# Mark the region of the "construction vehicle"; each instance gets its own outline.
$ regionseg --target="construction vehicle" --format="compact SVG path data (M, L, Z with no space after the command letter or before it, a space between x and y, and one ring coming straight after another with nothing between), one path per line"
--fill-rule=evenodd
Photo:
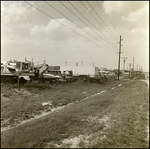
M66 81L63 74L61 74L60 67L61 66L50 66L47 64L44 63L39 65L34 66L34 70L35 74L34 76L30 76L31 82L36 80L36 81L38 80L39 82L50 83L57 83L64 82Z
M60 66L48 66L48 68L45 72L45 77L49 75L50 74L51 75L53 75L58 78L54 80L57 80L55 81L60 83L61 82L67 82L68 83L73 81L73 79L72 74L73 76L72 70L65 70L62 72L61 73Z
M17 83L19 78L20 85L21 84L23 84L27 82L28 81L32 82L33 81L38 80L38 82L47 82L51 83L56 82L66 82L64 81L68 80L68 76L65 78L66 75L62 74L61 75L60 66L50 66L44 62L43 64L37 65L34 66L33 59L32 62L25 59L25 61L21 61L15 60L5 61L1 62L1 82L4 83Z
M25 61L19 61L15 60L5 61L1 62L1 83L17 83L19 78L20 83L23 84L27 82L27 80L30 80L29 76L34 76L34 72L33 67L34 67L34 63L30 61L27 61L25 58Z

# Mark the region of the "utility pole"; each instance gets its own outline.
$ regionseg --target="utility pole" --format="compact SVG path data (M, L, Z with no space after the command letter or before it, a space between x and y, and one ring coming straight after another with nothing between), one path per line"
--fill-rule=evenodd
M125 62L127 58L128 57L122 57L124 63L123 70L124 72L125 70Z
M138 62L137 64L137 72L138 70Z
M122 37L121 36L120 34L120 36L119 49L119 55L118 68L118 79L119 81L120 68L120 58L121 52L121 48L122 44L121 46L121 40L124 40L120 38Z
M129 77L131 74L131 63L129 63Z
M134 56L133 58L133 72L134 70Z

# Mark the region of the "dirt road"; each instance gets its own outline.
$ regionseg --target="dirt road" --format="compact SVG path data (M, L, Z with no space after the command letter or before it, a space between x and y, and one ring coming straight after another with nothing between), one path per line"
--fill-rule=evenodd
M149 111L149 90L145 82L134 80L136 81L121 81L117 83L107 86L101 87L96 90L93 85L90 90L85 90L84 85L87 86L87 84L82 84L82 90L84 87L84 95L87 94L86 96L82 96L82 100L78 100L72 104L42 117L40 117L11 129L7 130L1 132L1 147L16 148L14 147L25 148L45 147L53 148L70 147L74 148L78 147L97 148L107 148L111 147L116 148L127 147L134 148L149 147L149 140L147 137L147 127L149 119L147 116L147 112ZM67 89L62 91L67 92ZM74 96L73 91L71 96Z

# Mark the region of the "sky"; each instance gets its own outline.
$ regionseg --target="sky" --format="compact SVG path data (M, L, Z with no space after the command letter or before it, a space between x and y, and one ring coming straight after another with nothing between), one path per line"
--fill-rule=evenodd
M142 69L146 72L149 72L149 1L1 1L1 61L14 60L25 60L25 58L30 61L33 61L35 65L41 64L45 61L49 66L75 66L78 62L78 66L88 66L105 67L109 69L118 69L120 36L121 39L120 69L124 69L129 70L129 65L136 70Z

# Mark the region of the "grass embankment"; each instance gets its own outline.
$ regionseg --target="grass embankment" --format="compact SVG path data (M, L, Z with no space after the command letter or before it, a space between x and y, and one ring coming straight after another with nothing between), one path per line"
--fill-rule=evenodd
M57 85L39 84L25 84L27 85L21 87L20 92L18 90L18 86L16 85L11 85L11 84L7 86L3 84L1 84L1 127L14 126L20 123L25 120L27 120L33 118L37 115L39 115L43 113L44 112L48 112L55 108L59 107L64 106L70 103L74 103L81 100L86 97L90 96L104 89L114 85L119 82L116 81L112 82L108 83L110 84L103 85L96 83L84 83L76 82L68 84ZM49 103L45 106L41 105L44 103Z
M144 147L148 148L148 140L146 140L147 134L148 119L147 114L149 110L149 105L148 88L145 82L135 81L124 83L119 88L117 84L116 89L107 88L107 92L93 97L70 106L63 109L59 111L17 127L17 128L2 132L1 137L1 147L21 148L36 147L52 147L50 148L59 147L77 147L100 148L108 147L117 148L126 147L135 148L139 148Z

